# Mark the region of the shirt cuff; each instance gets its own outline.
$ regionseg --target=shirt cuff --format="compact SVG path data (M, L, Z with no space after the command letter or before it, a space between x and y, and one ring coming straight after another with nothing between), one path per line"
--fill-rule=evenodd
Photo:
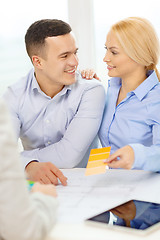
M23 169L25 170L26 166L31 162L35 161L38 162L38 160L32 159L27 157L21 156L21 160Z
M141 144L129 144L129 146L131 146L134 152L134 161L133 165L131 169L138 169L143 170L145 162L145 153L144 146Z

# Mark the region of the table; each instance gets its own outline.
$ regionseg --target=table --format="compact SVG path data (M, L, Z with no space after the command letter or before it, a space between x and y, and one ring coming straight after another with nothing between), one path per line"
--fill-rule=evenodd
M63 172L68 178L68 186L64 187L60 185L57 188L59 202L58 219L57 223L47 238L47 240L78 240L82 239L84 240L97 239L104 240L121 239L138 240L143 239L148 240L152 239L153 240L160 239L160 228L156 231L146 236L140 235L137 230L134 230L127 232L127 228L122 230L113 228L112 229L108 228L102 224L87 224L85 219L116 206L128 200L132 199L143 200L151 202L160 203L160 174L139 170L108 170L105 174L89 176L85 177L85 169L64 169Z

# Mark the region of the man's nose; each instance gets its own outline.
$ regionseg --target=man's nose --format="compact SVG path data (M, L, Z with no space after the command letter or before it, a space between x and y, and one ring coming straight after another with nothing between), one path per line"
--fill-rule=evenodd
M71 55L70 64L76 66L77 66L79 62L77 55L73 54Z

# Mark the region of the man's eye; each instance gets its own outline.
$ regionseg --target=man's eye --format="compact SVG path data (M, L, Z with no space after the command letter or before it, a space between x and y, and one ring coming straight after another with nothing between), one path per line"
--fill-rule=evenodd
M67 58L67 55L64 55L60 58Z

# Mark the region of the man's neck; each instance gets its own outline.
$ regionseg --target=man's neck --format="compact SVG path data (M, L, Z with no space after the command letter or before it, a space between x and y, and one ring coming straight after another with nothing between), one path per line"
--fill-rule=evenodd
M39 80L39 78L35 73L35 77L40 88L46 95L52 98L60 92L64 87L65 86L61 84L57 84L49 83L51 82L45 80L45 78L43 81Z
M40 86L40 87L43 92L48 96L52 98L58 94L64 87L64 85L62 86L42 86L44 87Z

